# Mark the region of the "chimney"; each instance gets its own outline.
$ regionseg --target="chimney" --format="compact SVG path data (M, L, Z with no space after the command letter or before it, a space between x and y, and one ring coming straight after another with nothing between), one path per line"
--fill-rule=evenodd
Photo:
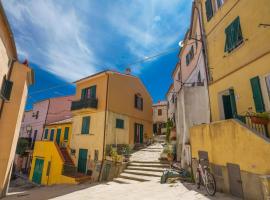
M129 67L125 69L125 74L130 75L131 73L131 69Z

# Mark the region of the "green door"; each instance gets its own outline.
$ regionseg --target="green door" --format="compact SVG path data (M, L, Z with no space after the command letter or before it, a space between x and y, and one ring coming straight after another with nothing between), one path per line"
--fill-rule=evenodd
M61 134L61 129L57 129L56 140L56 141L59 146L60 142Z
M41 184L42 174L44 161L43 159L39 159L37 158L35 162L35 165L33 174L32 181L38 184Z
M82 173L86 173L87 158L88 150L86 149L79 149L79 153L78 164L78 172Z
M231 100L230 95L222 95L223 104L225 119L229 119L233 118L233 113L231 104Z
M139 125L140 129L140 143L143 144L143 125Z
M143 142L143 125L135 123L134 139L134 141L135 145L137 143L138 145L138 143L142 144Z
M252 89L254 102L256 110L256 112L265 112L265 107L262 94L260 83L260 80L258 76L253 78L250 81Z

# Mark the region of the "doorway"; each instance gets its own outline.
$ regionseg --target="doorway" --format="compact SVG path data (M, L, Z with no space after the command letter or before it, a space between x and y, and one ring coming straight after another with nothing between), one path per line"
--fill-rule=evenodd
M78 172L82 173L86 173L87 158L88 150L86 149L79 149L79 153L78 164Z
M221 119L228 119L237 118L237 112L236 101L234 89L230 89L225 91L220 94L221 100L222 109L220 110L221 112Z
M38 184L41 184L42 177L42 173L43 169L44 161L45 160L41 159L36 158L35 163L34 171L33 174L32 181Z
M243 191L242 187L241 174L239 165L235 164L227 163L228 174L229 178L229 182L230 190L231 194L237 197L242 198L243 198Z
M135 123L134 140L134 144L143 144L143 136L144 128L142 124Z

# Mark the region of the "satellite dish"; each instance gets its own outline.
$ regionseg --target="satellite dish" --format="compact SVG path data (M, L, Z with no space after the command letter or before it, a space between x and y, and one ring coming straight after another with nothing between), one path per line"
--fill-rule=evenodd
M177 44L181 47L185 46L184 45L184 41L181 41Z

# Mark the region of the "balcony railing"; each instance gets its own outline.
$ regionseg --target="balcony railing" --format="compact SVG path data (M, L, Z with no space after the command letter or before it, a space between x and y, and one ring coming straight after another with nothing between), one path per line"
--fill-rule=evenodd
M73 101L71 106L71 110L77 110L85 108L97 108L98 104L98 100L93 98L91 99L82 99L78 101Z

